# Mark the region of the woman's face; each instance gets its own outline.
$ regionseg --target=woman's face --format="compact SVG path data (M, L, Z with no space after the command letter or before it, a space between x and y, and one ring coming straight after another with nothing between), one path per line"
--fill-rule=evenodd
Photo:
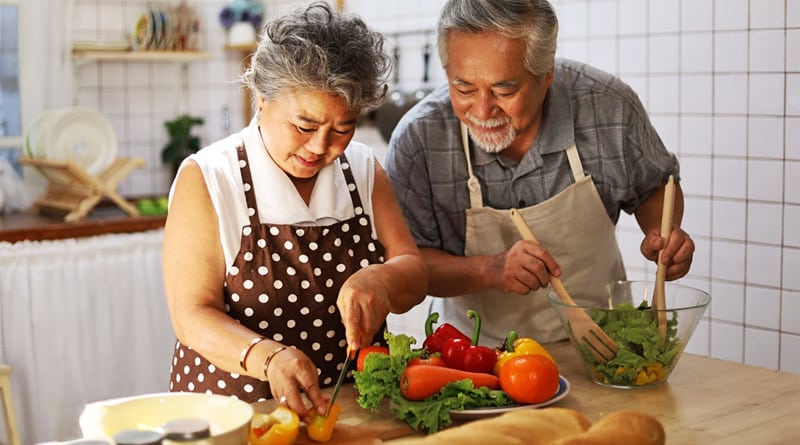
M359 110L348 109L344 101L337 96L326 92L291 92L278 95L274 100L268 101L262 97L258 99L260 131L268 152L271 157L278 166L293 178L304 179L312 178L324 167L332 163L345 149L353 137L359 114Z

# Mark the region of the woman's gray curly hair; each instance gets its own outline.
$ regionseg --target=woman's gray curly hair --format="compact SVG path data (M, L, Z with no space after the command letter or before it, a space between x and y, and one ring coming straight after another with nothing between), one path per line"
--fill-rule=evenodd
M349 109L358 110L367 110L377 107L384 101L388 87L387 80L392 61L384 52L383 48L385 39L382 35L369 29L362 19L354 15L334 12L327 2L314 2L305 8L275 19L265 25L258 47L252 58L251 65L242 76L242 83L252 91L254 100L260 95L269 101L283 93L301 91L321 91L331 93L343 99Z
M527 44L523 63L526 69L541 81L552 71L555 58L558 28L558 20L550 3L546 0L449 0L444 6L439 20L437 34L439 55L443 66L447 68L448 56L448 46L447 37L450 31L469 33L492 32L514 39L523 38Z

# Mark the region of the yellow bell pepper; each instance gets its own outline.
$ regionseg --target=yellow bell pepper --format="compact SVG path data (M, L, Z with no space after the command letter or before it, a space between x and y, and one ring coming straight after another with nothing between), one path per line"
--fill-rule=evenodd
M272 412L268 414L258 413L254 414L251 424L250 436L249 439L250 445L291 445L295 443L298 434L299 426L299 419L296 413L284 406L280 406Z
M312 414L312 418L311 422L307 427L308 436L313 440L319 442L327 442L331 438L337 420L341 411L341 407L335 403L330 407L330 411L327 416L320 415L315 410Z
M543 355L554 363L554 359L545 348L534 339L525 337L519 339L516 331L511 331L506 338L503 348L503 352L499 353L497 361L493 369L493 374L499 376L501 368L513 357L520 355Z
M636 385L645 385L662 381L666 378L666 371L661 363L656 362L649 365L644 369L640 370L637 374L635 382Z

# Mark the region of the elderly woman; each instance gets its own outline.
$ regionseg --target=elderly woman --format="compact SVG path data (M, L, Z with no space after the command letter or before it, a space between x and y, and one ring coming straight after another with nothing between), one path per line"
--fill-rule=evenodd
M383 39L356 17L333 12L327 4L319 2L267 24L260 43L243 80L253 93L257 115L246 129L202 149L183 163L172 189L163 247L164 280L170 312L177 339L172 362L170 391L218 392L251 402L278 397L302 417L309 420L312 408L323 414L326 402L319 388L334 384L348 349L358 349L381 341L388 313L404 313L424 299L428 273L403 218L386 175L369 147L352 140L360 112L378 106L385 97L389 60L383 51ZM307 408L302 392L313 405Z

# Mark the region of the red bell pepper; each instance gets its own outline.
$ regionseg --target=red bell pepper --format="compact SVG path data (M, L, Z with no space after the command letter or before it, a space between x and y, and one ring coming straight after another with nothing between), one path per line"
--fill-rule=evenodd
M439 316L438 312L432 312L425 321L425 330L426 338L423 343L423 347L427 348L430 353L441 353L443 344L448 340L454 338L461 338L468 342L470 341L470 338L449 323L445 323L438 326L435 332L433 330L433 323L438 322Z
M492 373L495 364L497 360L497 355L494 349L484 346L479 346L478 343L480 332L481 321L479 316L474 310L467 310L468 317L475 320L475 326L472 338L468 339L454 338L446 341L442 348L442 356L448 367L473 372Z

